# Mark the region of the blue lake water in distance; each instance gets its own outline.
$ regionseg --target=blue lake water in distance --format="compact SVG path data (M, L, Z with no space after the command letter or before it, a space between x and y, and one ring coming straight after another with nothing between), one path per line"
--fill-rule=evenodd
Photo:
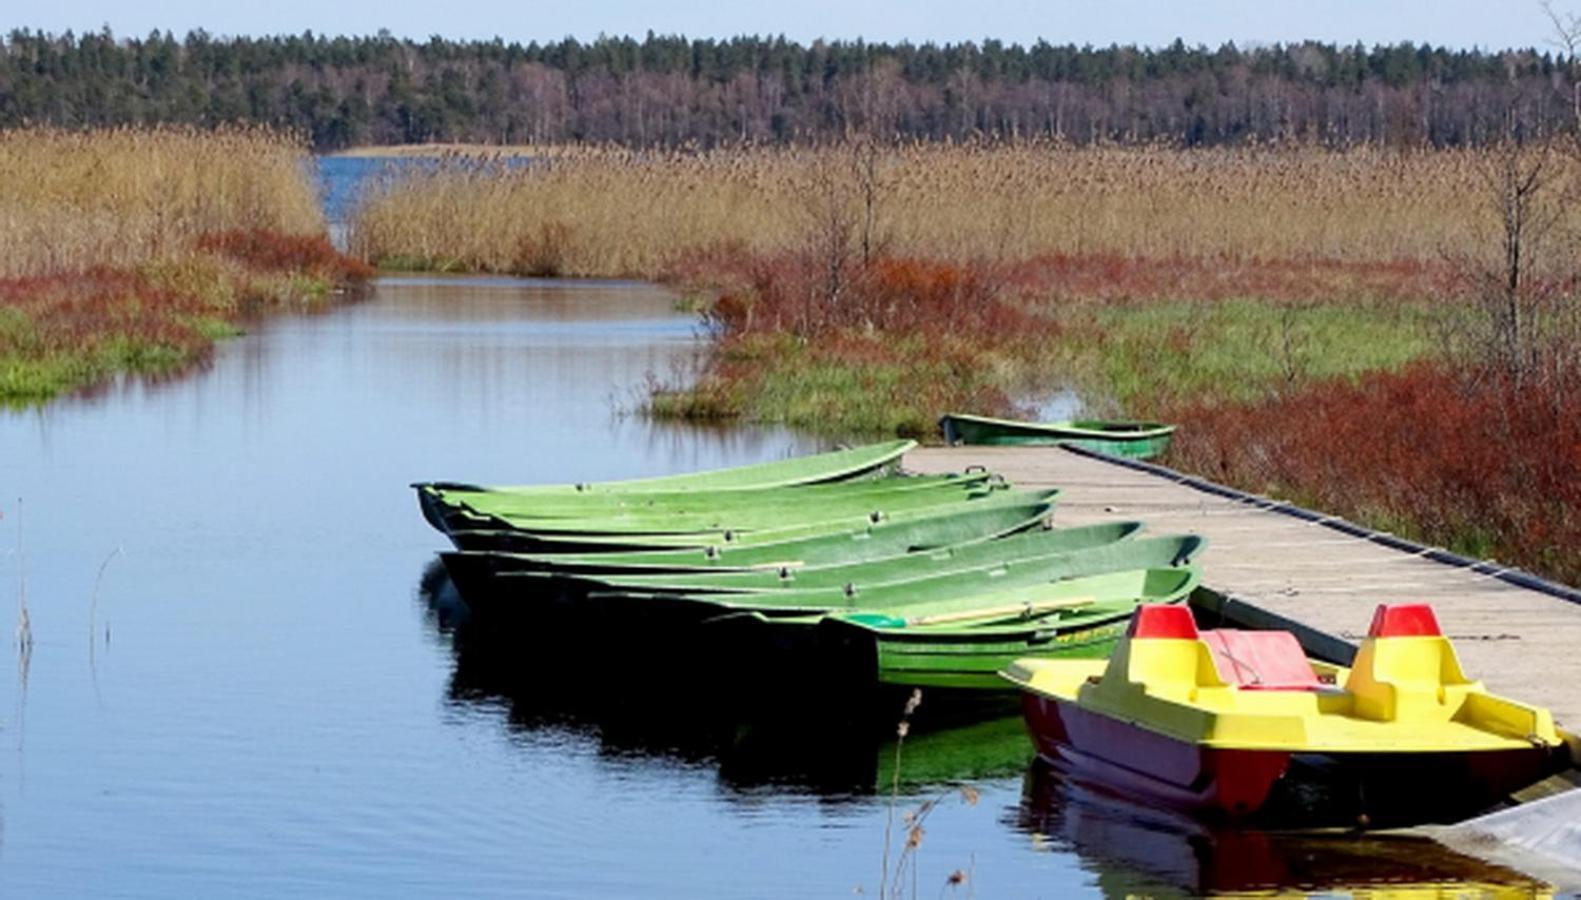
M326 217L333 226L343 227L352 215L361 193L368 185L386 177L396 178L403 172L437 165L441 161L435 157L406 156L388 157L320 156L314 158L315 174ZM532 161L527 157L511 157L498 160L476 160L478 165L500 165L511 167L530 165Z
M0 896L514 896L849 896L857 886L876 897L895 753L885 722L783 718L771 693L746 717L615 658L559 634L509 634L473 641L430 563L444 541L423 523L406 484L421 479L564 482L639 476L750 462L825 449L830 443L771 428L697 429L622 415L647 377L687 371L697 350L693 323L662 290L635 284L414 277L381 281L368 299L312 316L274 318L219 349L209 369L159 385L130 384L25 412L0 412L0 621L9 637L25 598L34 645L26 655L11 641L0 674ZM976 897L1045 897L1180 893L1274 885L1325 885L1329 869L1348 878L1500 884L1519 893L1527 883L1448 857L1370 840L1322 844L1214 829L1070 788L1029 763L1031 749L1014 717L917 729L902 748L900 813L936 796L917 862L918 895L961 894L945 878L965 870ZM751 667L719 674L751 695ZM981 791L973 804L955 790L963 782Z

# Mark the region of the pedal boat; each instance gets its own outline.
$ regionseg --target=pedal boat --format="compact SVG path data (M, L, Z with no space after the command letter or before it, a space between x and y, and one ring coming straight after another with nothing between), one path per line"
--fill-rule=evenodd
M1465 676L1455 651L1428 605L1379 606L1350 670L1308 661L1292 633L1279 631L1198 630L1185 606L1141 606L1109 660L1019 659L1001 675L1021 687L1024 717L1040 755L1069 776L1194 811L1242 816L1259 810L1295 755L1315 754L1358 766L1383 756L1397 764L1404 753L1462 780L1434 785L1437 790L1469 790L1495 799L1539 779L1560 751L1561 742L1549 711L1496 696Z

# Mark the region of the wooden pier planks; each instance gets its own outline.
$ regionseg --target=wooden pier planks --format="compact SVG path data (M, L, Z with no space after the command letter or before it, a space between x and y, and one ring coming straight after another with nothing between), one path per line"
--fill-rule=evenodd
M1378 602L1432 602L1445 630L1455 641L1468 675L1482 679L1491 690L1550 708L1561 726L1574 733L1581 729L1581 604L1298 518L1179 483L1167 477L1057 447L966 447L916 449L904 458L907 469L927 473L959 471L972 464L984 465L1023 488L1058 487L1064 490L1055 512L1058 525L1077 525L1128 518L1144 519L1151 534L1189 531L1206 536L1211 544L1199 561L1206 586L1352 642L1364 634Z

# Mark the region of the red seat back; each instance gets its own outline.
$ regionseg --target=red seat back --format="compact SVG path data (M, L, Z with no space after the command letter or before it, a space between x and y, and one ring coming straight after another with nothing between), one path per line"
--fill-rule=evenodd
M1201 632L1201 638L1210 648L1220 675L1226 682L1245 689L1276 690L1311 690L1322 686L1297 640L1290 632L1276 631L1209 630Z

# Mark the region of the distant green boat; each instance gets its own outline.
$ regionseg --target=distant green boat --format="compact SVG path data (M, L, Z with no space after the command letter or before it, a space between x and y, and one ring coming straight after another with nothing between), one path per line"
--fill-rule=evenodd
M1200 576L1194 567L1127 570L1069 579L975 596L899 606L879 611L839 612L820 619L821 643L854 655L879 683L930 688L1003 689L1004 680L996 674L1021 657L1101 658L1108 656L1139 603L1182 603L1199 584Z
M717 542L693 548L600 553L525 554L494 551L453 551L440 555L456 586L464 592L488 587L488 581L498 575L515 572L539 572L566 575L629 575L725 572L835 565L986 541L1048 524L1057 490L1031 493L1008 493L955 508L794 539L754 544Z
M1167 449L1176 426L1159 423L1098 420L1076 420L1036 423L952 413L941 418L940 425L946 444L1028 446L1071 445L1112 455L1138 459L1150 459L1160 455Z
M444 513L455 505L445 497L449 493L504 493L527 497L550 498L593 493L701 490L750 490L845 481L865 477L894 467L902 455L917 445L914 440L899 440L878 444L737 467L649 478L607 482L489 487L453 482L414 482L424 517L438 530L447 531Z

